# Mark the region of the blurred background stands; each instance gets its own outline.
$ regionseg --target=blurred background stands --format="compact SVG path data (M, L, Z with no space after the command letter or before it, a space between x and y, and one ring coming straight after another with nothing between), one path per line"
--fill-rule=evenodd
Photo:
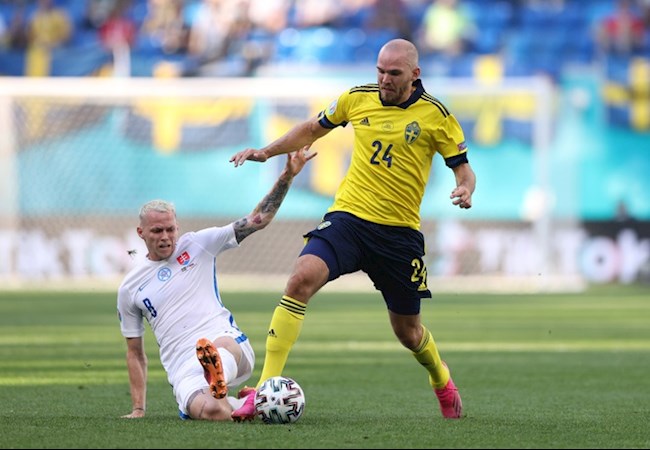
M0 74L18 76L31 75L26 41L34 34L27 31L46 2L69 24L68 34L48 48L50 63L31 73L53 76L90 76L111 73L115 54L102 42L100 28L119 9L119 17L133 24L137 32L130 40L130 76L244 76L293 74L298 67L304 75L311 68L319 73L374 67L377 51L389 39L400 37L416 41L421 49L421 65L426 76L524 76L542 73L556 80L572 69L604 67L609 63L612 33L619 30L621 10L634 17L632 50L626 55L617 52L614 64L625 64L630 57L650 57L650 8L648 0L348 0L39 0L0 0L0 10L4 31L0 56Z

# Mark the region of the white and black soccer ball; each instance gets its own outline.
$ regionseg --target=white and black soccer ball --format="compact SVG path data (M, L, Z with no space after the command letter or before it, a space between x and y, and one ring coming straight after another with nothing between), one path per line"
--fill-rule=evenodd
M294 380L290 378L282 376L275 376L264 381L257 390L255 398L256 415L265 423L270 424L284 424L296 422L300 418L304 411L305 405L305 397L304 392L300 385Z

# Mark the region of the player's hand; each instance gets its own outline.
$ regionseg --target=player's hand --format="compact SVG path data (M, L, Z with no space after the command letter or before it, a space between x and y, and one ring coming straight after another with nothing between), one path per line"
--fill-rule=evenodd
M250 148L244 150L237 153L231 157L229 161L234 163L234 166L237 167L244 164L245 161L248 160L260 162L265 162L268 158L266 154L262 151Z
M470 191L466 187L461 185L455 188L451 193L450 197L452 200L453 205L458 206L463 209L467 209L471 208L472 204L472 196Z
M143 418L145 415L145 411L140 408L136 409L135 409L129 414L121 416L121 418L134 419L139 418Z
M287 154L286 170L293 176L297 175L302 169L308 161L314 158L317 154L317 152L309 153L310 145L307 145L299 150Z

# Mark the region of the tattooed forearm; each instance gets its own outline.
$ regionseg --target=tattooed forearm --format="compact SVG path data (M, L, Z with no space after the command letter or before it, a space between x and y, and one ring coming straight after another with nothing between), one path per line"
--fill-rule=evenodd
M240 242L259 228L251 226L250 225L249 217L244 217L234 222L233 227L235 232L236 240Z
M284 179L280 179L271 191L260 203L255 210L255 212L260 212L264 214L275 214L279 208L289 189L291 183Z
M283 201L290 187L292 178L284 176L284 173L276 183L273 188L247 217L242 218L233 223L234 228L237 241L240 242L248 236L256 231L266 227L274 217Z
M253 233L258 229L254 228L237 228L238 224L242 223L242 221L239 221L235 223L235 235L237 242L240 242L248 236Z

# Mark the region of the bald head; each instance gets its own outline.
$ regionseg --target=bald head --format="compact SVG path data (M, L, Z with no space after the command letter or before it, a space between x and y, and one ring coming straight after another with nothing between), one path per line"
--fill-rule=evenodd
M403 39L394 39L387 42L380 50L378 56L378 61L385 59L405 64L412 70L417 68L419 64L419 58L417 49L414 44L407 40Z

